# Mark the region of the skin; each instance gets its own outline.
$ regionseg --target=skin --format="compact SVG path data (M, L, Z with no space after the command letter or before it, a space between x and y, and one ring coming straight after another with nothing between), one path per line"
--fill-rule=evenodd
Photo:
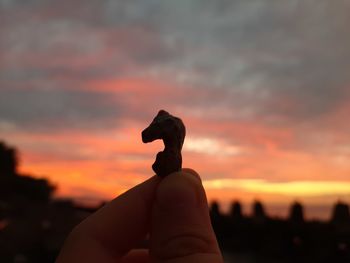
M55 263L86 262L84 263L114 263L118 262L143 263L147 262L174 263L200 262L207 263L223 263L222 257L211 225L205 192L198 174L190 169L184 169L179 172L173 173L162 179L155 176L131 189L118 197L89 217L76 227L68 237ZM148 250L132 249L149 235L150 246Z

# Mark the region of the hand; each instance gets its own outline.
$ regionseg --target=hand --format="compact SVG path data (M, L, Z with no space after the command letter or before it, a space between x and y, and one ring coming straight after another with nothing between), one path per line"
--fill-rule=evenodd
M61 263L81 262L88 263L109 263L124 262L137 263L156 262L179 263L191 262L214 263L223 263L222 257L211 225L205 192L198 174L190 169L184 169L180 172L171 174L162 179L155 176L121 195L89 217L74 229L68 238L56 262ZM149 233L150 250L132 249L144 239Z

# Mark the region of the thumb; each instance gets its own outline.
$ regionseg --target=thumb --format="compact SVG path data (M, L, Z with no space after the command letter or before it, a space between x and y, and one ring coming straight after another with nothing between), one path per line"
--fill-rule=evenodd
M150 256L157 262L177 263L194 262L197 260L199 262L223 263L222 257L211 225L205 192L198 175L190 169L186 169L181 172L173 173L167 176L160 182L156 191L156 197L152 213L150 237Z

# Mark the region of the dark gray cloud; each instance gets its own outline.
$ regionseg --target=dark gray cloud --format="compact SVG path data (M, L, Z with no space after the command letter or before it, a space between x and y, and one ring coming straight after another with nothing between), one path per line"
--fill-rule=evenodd
M350 52L349 45L350 39L347 26L349 22L350 4L344 1L331 2L325 1L282 1L273 4L269 1L232 1L234 4L222 9L219 4L197 5L198 9L190 9L191 11L175 8L167 14L172 19L172 23L161 23L165 27L164 32L171 32L173 38L182 39L186 46L185 50L189 51L184 55L183 60L174 65L174 72L188 71L196 74L194 78L188 77L188 82L192 81L199 86L215 87L234 90L231 105L244 104L251 108L250 112L260 119L275 115L276 119L293 122L303 120L307 121L333 110L337 105L348 99L346 90L350 81L349 71L350 67Z
M335 110L341 104L349 100L350 38L348 26L350 22L350 1L302 0L271 1L267 0L204 1L194 0L166 1L155 0L147 1L99 1L93 0L79 1L54 1L32 0L27 1L1 0L0 7L3 22L0 26L0 52L2 59L0 63L0 85L7 89L22 82L35 80L45 86L47 82L55 83L60 76L68 81L145 76L194 88L203 93L220 93L213 102L212 96L203 95L191 101L181 100L173 102L188 108L195 107L205 110L216 107L232 113L232 120L255 120L272 124L284 124L293 125L297 123L311 121ZM65 93L57 90L52 92Z
M167 60L152 60L152 51L148 57L149 65L141 70L150 72L161 78L168 79L201 88L216 88L218 92L226 92L221 89L236 90L227 92L232 101L227 104L227 108L244 109L244 112L250 112L250 117L275 122L289 123L312 120L330 112L349 99L347 91L350 80L349 72L350 68L350 40L348 26L350 22L350 3L346 1L280 1L276 2L256 0L250 1L193 1L151 1L147 2L137 1L120 2L108 1L104 7L104 22L113 27L142 25L151 29L159 34L159 42L169 50L174 49L178 51ZM227 100L216 102L226 104ZM209 107L212 100L206 102Z
M77 129L77 128L90 130L103 129L109 126L117 124L121 113L121 106L116 98L110 94L90 91L47 88L10 89L2 88L0 99L0 122L12 124L19 128L48 130L55 129Z

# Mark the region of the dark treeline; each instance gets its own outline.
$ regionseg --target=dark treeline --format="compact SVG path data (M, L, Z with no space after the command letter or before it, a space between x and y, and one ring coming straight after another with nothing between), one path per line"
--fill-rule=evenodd
M238 263L245 262L312 262L316 263L341 262L350 263L350 223L349 206L341 201L334 205L330 222L305 221L302 203L296 203L292 204L288 218L284 219L271 218L266 214L262 202L256 201L253 205L253 213L249 216L243 215L241 205L238 201L233 203L228 214L221 213L219 204L215 202L211 204L210 210L213 227L223 251L237 255L249 255L250 261L234 261ZM65 239L72 228L100 207L90 208L77 205L70 200L59 200L51 198L55 188L47 179L35 179L39 176L19 174L18 169L18 154L16 150L0 142L0 262L10 263L47 262L53 263Z
M0 262L5 263L54 262L55 259L65 239L74 226L80 222L87 216L98 208L88 208L76 206L71 200L56 200L52 198L55 188L48 180L38 176L22 174L18 172L18 154L16 149L8 146L4 143L0 141Z
M23 198L27 200L38 201L42 201L44 202L49 200L54 190L54 186L49 183L46 179L36 179L29 175L20 174L18 171L18 156L17 151L13 148L9 147L4 143L0 141L0 197L2 201L10 201L12 202Z
M261 202L257 201L253 204L253 212L251 216L244 216L242 213L241 203L237 202L232 203L229 214L220 213L219 204L215 202L211 205L211 215L213 227L222 249L230 253L236 253L250 255L254 258L254 262L318 262L322 263L331 262L350 262L350 220L349 207L346 203L339 202L334 205L331 218L328 222L314 221L306 221L304 217L303 206L297 202L291 205L288 219L272 218L267 215Z

